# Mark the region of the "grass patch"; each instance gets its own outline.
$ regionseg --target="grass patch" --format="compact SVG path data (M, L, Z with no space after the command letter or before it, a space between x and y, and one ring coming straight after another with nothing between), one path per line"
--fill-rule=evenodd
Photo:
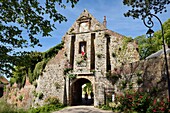
M40 107L34 108L29 109L28 113L51 113L53 111L57 111L63 109L65 106L61 104L52 105L54 104L52 104L48 105L48 104Z
M67 106L64 106L64 105L60 103L54 104L46 104L46 105L35 108L31 108L27 110L21 109L17 109L17 107L13 105L9 104L5 101L2 99L0 99L0 113L51 113L53 111L57 111L62 109Z
M1 99L0 100L0 113L27 113L25 110L21 109L17 109L14 105L8 104L5 100Z

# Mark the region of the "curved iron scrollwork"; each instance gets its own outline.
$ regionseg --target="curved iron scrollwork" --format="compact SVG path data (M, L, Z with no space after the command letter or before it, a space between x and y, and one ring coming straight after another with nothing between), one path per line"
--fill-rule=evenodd
M146 27L151 28L154 26L154 21L153 23L152 19L154 16L159 22L161 26L162 34L163 36L164 34L163 26L161 20L155 15L150 13L148 14L143 18L143 22ZM145 20L148 19L147 21ZM164 36L163 37L164 39Z
M154 26L154 22L152 20L152 16L153 18L152 14L148 14L148 16L147 14L145 18L143 18L143 22L146 27L151 28ZM146 21L146 19L147 19L147 20Z

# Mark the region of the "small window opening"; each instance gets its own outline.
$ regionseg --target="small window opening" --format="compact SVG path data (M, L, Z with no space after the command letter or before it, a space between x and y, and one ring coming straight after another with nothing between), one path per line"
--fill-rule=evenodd
M79 54L82 54L84 56L86 53L86 42L84 41L82 42L80 42L79 45Z

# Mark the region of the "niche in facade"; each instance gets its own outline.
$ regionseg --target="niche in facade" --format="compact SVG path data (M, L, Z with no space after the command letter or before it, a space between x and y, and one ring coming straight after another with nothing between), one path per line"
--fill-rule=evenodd
M86 43L87 42L83 41L79 43L79 54L82 54L83 57L86 53Z
M80 24L79 31L81 32L85 32L89 31L89 26L88 22L84 22Z

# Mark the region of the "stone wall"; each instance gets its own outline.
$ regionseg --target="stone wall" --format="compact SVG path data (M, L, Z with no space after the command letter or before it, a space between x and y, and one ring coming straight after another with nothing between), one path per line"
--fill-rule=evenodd
M16 106L20 108L22 108L27 109L31 107L34 99L33 93L31 93L35 90L35 86L31 85L28 79L29 78L26 78L26 82L24 87L20 89L18 88L16 83L11 87L7 86L6 88L7 98L7 102Z
M122 66L120 65L125 64L133 62L139 61L138 45L137 44L134 40L132 40L128 42L128 40L126 43L126 37L124 36L109 30L108 29L108 34L110 34L110 42L109 49L110 53L111 69L112 70L117 67Z
M167 77L165 73L165 64L163 56L161 56L161 57L149 59L150 60L144 60L128 64L116 68L116 70L112 70L113 75L115 76L119 75L119 81L118 79L115 83L115 92L118 93L122 92L123 90L131 88L135 89L139 91L146 91L156 96L163 96L167 95ZM168 58L168 59L169 69L170 67L170 58ZM126 83L126 87L123 88L122 83ZM112 80L111 80L112 82L114 81ZM140 83L137 82L141 81L140 82ZM156 95L155 93L156 91Z
M64 50L60 50L58 54L48 62L44 70L43 71L42 75L40 75L38 79L32 84L31 85L28 78L26 78L26 81L25 86L20 89L18 88L16 83L11 87L8 88L7 95L8 95L7 102L16 105L17 107L21 107L26 109L30 107L34 107L41 106L45 104L45 100L49 97L55 97L59 98L60 102L63 103L65 102L64 97L66 94L65 92L64 94L65 82L66 82L64 72L65 67L67 67L67 61L65 57ZM36 84L36 85L34 84L35 82ZM40 96L41 94L41 98ZM23 99L20 99L21 98Z
M39 105L43 105L46 98L52 97L56 97L59 98L60 102L64 103L64 94L65 82L66 82L64 78L65 78L64 73L63 73L65 68L66 62L64 54L64 49L60 51L59 52L59 53L47 63L47 64L41 77L40 75L39 78L37 81L37 87L35 91L38 93L42 93L43 95L43 99L35 98L34 106L35 105L38 103Z
M147 60L144 60L123 65L124 66L113 68L115 69L111 71L114 77L110 78L105 75L108 73L104 73L101 71L96 71L94 75L95 78L88 76L79 76L75 79L85 78L93 82L94 86L95 93L94 98L94 105L96 106L100 104L104 104L104 89L107 88L113 88L115 93L122 93L124 90L132 88L138 91L146 91L152 93L156 96L167 96L167 78L165 74L165 69L164 58L162 57L158 57L160 58L155 58ZM57 59L63 57L63 55L60 56L57 56L49 62L45 69L46 70L41 77L37 80L38 86L37 88L29 83L27 78L27 80L26 84L23 89L19 89L14 85L11 89L11 90L8 94L8 102L16 105L19 107L23 107L28 108L33 105L33 106L37 106L36 102L40 105L44 104L44 100L49 96L54 96L58 97L63 103L64 99L64 89L65 80L62 73L63 71L63 66L56 65L55 66L56 62L60 64L65 62L64 60L62 61L63 60L58 61ZM41 99L38 99L38 97L35 98L33 91L35 91L38 93L42 92L45 96ZM20 95L24 96L23 97L22 101L18 100ZM55 83L57 82L60 87L56 88ZM170 67L170 58L168 58L169 69ZM139 78L142 80L139 84L137 82ZM126 81L126 85L124 88L122 84L125 83ZM154 93L155 91L157 92L156 95ZM66 94L69 95L68 91ZM116 78L118 77L119 79Z

